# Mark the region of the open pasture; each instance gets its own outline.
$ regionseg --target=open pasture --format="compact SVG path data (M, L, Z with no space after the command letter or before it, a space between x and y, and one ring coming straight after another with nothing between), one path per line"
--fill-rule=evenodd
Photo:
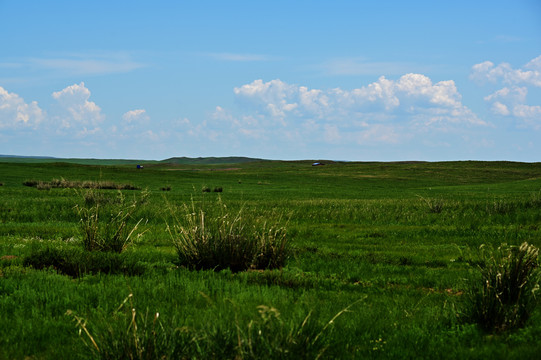
M310 161L263 161L217 164L179 164L152 162L137 170L135 163L114 165L97 161L92 164L0 162L0 359L110 358L326 358L535 358L541 350L541 312L538 308L522 329L492 335L458 317L465 305L464 296L470 282L480 279L474 264L480 244L541 245L541 163L487 162L425 162L371 163L325 162L325 166L312 166ZM272 270L231 271L191 270L179 265L169 228L186 205L212 210L221 201L230 210L265 216L287 228L287 237L293 249L284 268ZM119 191L125 199L140 199L133 214L134 221L141 219L141 234L121 255L122 271L109 273L89 269L68 276L53 266L41 269L27 265L43 248L69 252L81 248L83 239L77 207L91 202L114 203ZM92 199L80 185L84 182L134 185L132 190L96 189ZM25 186L33 181L41 186ZM112 256L103 261L118 261Z

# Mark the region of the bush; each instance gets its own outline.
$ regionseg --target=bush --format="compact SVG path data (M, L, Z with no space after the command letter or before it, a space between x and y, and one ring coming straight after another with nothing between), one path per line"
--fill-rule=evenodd
M203 208L196 210L194 204L190 207L184 205L184 213L180 218L175 214L176 223L172 229L168 227L170 233L179 258L180 265L195 269L211 269L220 270L228 268L233 272L251 269L267 269L282 268L290 254L290 246L286 236L286 228L277 224L270 224L262 218L247 214L242 209L235 213L231 213L219 198L214 213L208 212Z
M134 223L129 223L134 213L140 204L144 203L148 193L144 192L139 200L135 199L130 203L126 203L126 199L123 194L119 191L117 200L103 207L99 199L103 198L98 194L96 194L94 189L89 189L83 196L84 204L75 206L80 218L79 224L83 239L83 248L88 251L111 251L120 253L126 249L133 241L134 237L140 237L143 233L138 233L138 229L143 219L140 219Z
M63 274L73 277L78 277L85 274L92 273L125 274L128 275L141 275L146 269L145 265L134 258L126 255L110 252L90 252L79 249L62 249L50 247L45 247L32 250L32 252L23 259L23 265L32 267L36 269L43 269L52 268Z
M25 180L23 183L24 186L32 187L36 187L39 183L39 181L35 180L31 179L33 180Z
M517 328L523 326L530 316L537 302L536 295L539 288L538 248L525 242L520 247L503 245L495 249L482 245L481 250L481 256L479 268L481 277L480 281L472 286L466 297L469 306L464 315L466 320L478 323L480 327L489 332L500 332Z

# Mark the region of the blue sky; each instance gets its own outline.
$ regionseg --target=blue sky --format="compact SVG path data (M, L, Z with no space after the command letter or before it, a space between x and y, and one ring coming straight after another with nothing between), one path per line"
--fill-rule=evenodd
M0 0L0 154L69 157L163 159L175 156L248 156L272 159L407 160L492 160L541 161L541 2L537 0L491 1L196 1L56 1Z

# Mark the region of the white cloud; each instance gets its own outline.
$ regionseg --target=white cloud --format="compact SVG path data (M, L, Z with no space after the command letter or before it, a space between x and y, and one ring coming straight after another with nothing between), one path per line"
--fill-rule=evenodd
M127 112L122 115L122 132L124 136L128 132L141 132L147 131L150 122L150 118L144 109L134 109L136 110L131 110Z
M541 106L530 106L522 104L519 104L514 107L513 112L515 116L524 118L537 119L538 125L541 125Z
M218 106L208 120L198 126L195 134L206 137L204 128L221 131L220 138L225 138L233 132L261 143L278 147L286 143L295 143L299 148L315 144L345 147L359 145L373 146L379 144L394 146L417 140L426 144L426 136L459 136L467 131L469 127L479 126L484 127L489 125L481 120L467 107L462 104L461 96L453 80L447 80L434 83L429 77L421 74L406 74L395 80L388 79L383 76L373 83L354 89L311 89L306 86L292 84L276 79L266 82L260 79L244 85L234 88L235 99L238 106L235 113ZM227 123L231 126L228 134Z
M509 63L503 63L496 65L489 61L482 62L473 66L470 78L480 83L482 83L486 81L494 83L500 82L511 85L529 85L537 87L541 87L541 56L540 56L528 62L523 68L514 69Z
M497 101L492 104L491 109L492 112L497 115L506 116L510 114L510 110L509 110L508 106L500 102Z
M95 127L104 120L104 116L101 113L101 108L93 102L89 100L91 93L85 86L84 81L79 84L75 84L67 87L60 91L52 93L52 96L57 102L59 106L57 117L60 119L62 128L68 128L80 126L91 126Z
M541 55L533 59L525 65L526 70L527 69L530 69L534 71L541 71Z
M521 68L515 69L508 63L503 63L496 65L489 61L474 65L470 77L480 83L489 82L496 84L500 86L507 85L491 94L484 97L485 102L487 102L490 110L494 115L511 118L515 120L518 126L539 129L541 126L541 106L537 105L527 105L527 98L529 89L534 88L541 87L541 55L530 61Z
M537 129L541 126L541 106L532 106L526 104L528 91L527 87L520 87L514 86L510 88L505 87L485 97L484 100L490 104L490 109L493 114L506 117L513 117L518 121L520 125L526 126L530 126Z
M35 127L45 118L45 113L38 105L35 100L28 104L18 95L14 93L10 93L2 87L0 87L0 128L15 128L20 126L29 127Z
M502 100L506 102L518 103L522 103L526 101L526 98L528 91L526 87L520 87L514 86L510 88L505 87L497 91L492 94L485 97L484 100L488 102L499 100Z
M147 115L146 110L142 109L137 109L135 110L131 110L123 114L122 118L124 122L124 123L128 124L141 123L148 122L151 118Z
M280 121L284 124L298 118L311 118L342 122L350 121L356 118L373 118L387 119L398 116L405 117L425 118L424 124L430 124L433 116L450 123L459 123L479 125L485 124L461 103L461 97L453 81L443 81L433 84L429 77L419 74L406 74L397 81L389 80L382 76L375 82L367 86L351 90L345 90L338 88L329 90L309 89L304 86L291 85L277 79L266 82L258 80L234 89L237 100L242 105L247 105L258 113ZM374 117L374 113L380 114Z

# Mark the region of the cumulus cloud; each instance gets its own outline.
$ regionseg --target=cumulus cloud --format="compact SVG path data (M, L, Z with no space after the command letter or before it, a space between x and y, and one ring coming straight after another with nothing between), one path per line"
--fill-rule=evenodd
M474 65L472 68L471 78L480 83L487 82L496 84L503 87L484 97L492 114L503 117L509 118L515 120L518 126L539 129L541 128L541 106L527 104L527 96L530 89L541 87L541 55L530 61L521 68L514 69L510 64L506 63L495 65L489 61Z
M502 63L496 66L492 61L487 61L477 64L472 67L472 71L470 78L480 83L489 82L493 83L502 82L509 85L529 85L537 87L541 87L541 56L540 56L530 61L522 68L515 69L508 63Z
M134 110L131 110L123 114L122 119L125 124L129 124L144 123L149 121L150 117L147 115L146 110L142 109L138 109Z
M52 93L52 97L58 102L58 111L57 118L59 118L61 122L61 127L68 128L80 126L89 127L95 127L105 119L101 112L101 108L93 102L89 100L91 93L85 86L84 81L79 84L75 84L67 87L60 91Z
M323 119L337 122L355 119L394 118L398 116L411 120L421 121L425 126L437 122L459 123L480 125L485 124L473 114L470 110L461 103L461 96L452 80L439 82L434 84L427 76L419 74L406 74L396 81L387 79L382 76L375 82L363 87L351 90L345 90L338 88L329 90L309 89L307 87L288 84L278 79L266 82L256 80L233 90L239 103L271 118L278 120L283 124L292 119L300 118Z
M32 101L31 103L27 103L17 94L8 92L7 90L0 86L0 128L34 127L35 127L45 118L45 113L38 105L36 101Z
M124 122L129 123L131 123L139 121L146 121L150 119L146 113L146 110L142 109L137 109L135 110L131 110L123 114L122 118L123 118Z
M329 144L340 147L360 145L372 146L378 144L398 145L418 139L423 142L427 135L433 136L439 133L442 137L464 133L468 127L484 127L489 125L480 119L467 107L462 103L462 97L453 80L434 82L426 75L410 73L402 76L395 80L382 76L375 82L353 89L334 88L330 89L312 89L306 86L292 84L276 79L265 82L260 79L234 88L235 99L240 112L234 114L218 107L214 117L230 124L241 135L268 142L295 142L299 147L310 143Z
M526 101L528 90L526 87L515 87L505 87L485 97L484 100L489 103L491 112L495 115L506 117L514 117L519 123L519 125L532 127L536 129L541 128L541 106L526 105Z

